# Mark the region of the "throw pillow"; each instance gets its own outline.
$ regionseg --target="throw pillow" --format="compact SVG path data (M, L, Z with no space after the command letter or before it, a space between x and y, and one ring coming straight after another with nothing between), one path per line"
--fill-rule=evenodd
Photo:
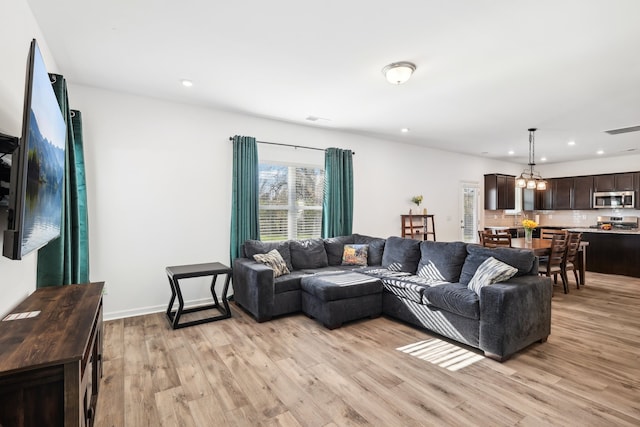
M380 266L382 262L383 253L386 240L385 239L362 235L354 234L354 241L351 243L360 244L369 244L368 253L368 260L367 264L370 266Z
M322 239L310 239L306 240L294 240L290 241L290 247L292 264L294 269L297 270L312 269L326 267L329 265L324 243Z
M266 254L255 254L253 257L256 261L264 264L268 266L273 269L274 278L284 275L289 274L290 272L284 260L280 254L277 249L273 249Z
M276 248L285 261L288 269L291 271L293 268L291 260L290 245L290 241L274 242L264 242L256 240L246 240L243 246L245 257L252 259L255 254L265 254Z
M384 248L382 263L382 267L392 271L406 272L412 274L416 273L421 254L420 253L420 241L416 240L392 236L387 239Z
M346 265L367 266L368 249L368 245L364 244L345 244L344 248L342 260L342 265Z
M527 249L506 248L506 247L491 248L470 244L467 247L467 256L464 262L461 274L460 273L459 283L467 285L476 272L479 266L489 257L493 257L500 261L517 268L519 270L515 277L531 274L537 275L537 266L536 257L532 251Z
M519 270L492 257L489 257L479 266L476 272L468 284L468 288L480 295L481 288L495 283L507 280L515 275Z
M418 275L427 278L440 278L432 274L433 270L441 276L440 280L454 283L459 281L460 276L467 253L467 244L462 242L446 242L424 241L420 243L421 258L417 268Z
M344 248L344 244L360 243L358 242L353 242L353 238L350 234L349 236L343 236L328 238L324 239L324 244L329 266L336 266L341 265L343 256Z

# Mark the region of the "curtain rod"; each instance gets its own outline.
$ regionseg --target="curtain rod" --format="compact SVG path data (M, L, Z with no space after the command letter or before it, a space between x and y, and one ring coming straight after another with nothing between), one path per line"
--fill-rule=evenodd
M263 144L282 146L297 148L307 149L321 151L327 151L324 149L320 149L320 148L304 146L288 144L271 142L261 141L256 141L256 143ZM233 141L233 137L229 137L229 141ZM355 152L352 152L352 155L355 155Z

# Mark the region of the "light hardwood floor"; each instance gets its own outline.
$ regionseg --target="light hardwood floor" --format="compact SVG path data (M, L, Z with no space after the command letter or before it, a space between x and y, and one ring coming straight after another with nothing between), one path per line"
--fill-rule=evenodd
M640 279L587 273L587 286L577 291L573 284L567 296L556 286L552 306L552 332L546 344L535 344L502 364L485 358L479 353L448 342L434 335L387 318L357 321L331 331L299 313L260 324L232 303L232 319L171 331L163 313L105 322L104 370L97 410L96 426L333 426L369 425L384 426L477 426L640 426Z

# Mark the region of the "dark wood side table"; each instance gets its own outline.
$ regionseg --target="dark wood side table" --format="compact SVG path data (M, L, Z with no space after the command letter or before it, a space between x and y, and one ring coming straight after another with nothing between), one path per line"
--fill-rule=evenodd
M69 427L91 427L94 423L103 365L103 282L94 283L47 287L38 289L16 306L9 315L0 319L0 425L22 427L34 426Z
M175 329L230 318L231 314L227 300L227 295L232 269L218 262L211 263L175 266L171 266L166 268L172 294L166 313L166 315L173 329ZM214 303L185 309L182 293L180 288L179 279L201 277L203 276L213 276L211 282L210 289ZM180 323L179 322L180 317L184 314L206 310L209 309L217 309L222 313L221 315ZM221 296L222 307L215 292L215 286L217 277L222 274L227 274ZM177 295L178 301L178 308L174 312L173 307Z

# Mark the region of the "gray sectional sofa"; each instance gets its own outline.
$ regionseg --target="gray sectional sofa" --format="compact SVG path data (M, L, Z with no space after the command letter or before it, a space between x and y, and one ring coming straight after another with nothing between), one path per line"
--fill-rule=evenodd
M269 321L272 317L301 311L303 291L300 280L310 275L329 274L341 271L355 271L380 280L383 285L381 313L385 315L431 331L481 350L490 358L502 360L535 342L544 342L550 332L552 283L549 278L538 276L538 261L531 251L506 248L487 248L461 242L445 242L419 241L394 237L383 239L355 234L328 239L294 240L275 243L248 241L244 244L245 257L236 259L233 265L234 300L260 322ZM467 286L479 268L490 257L516 268L517 272L510 279L479 288L478 293ZM252 255L266 253L275 248L285 261L290 273L275 278L271 268L254 260ZM367 266L342 265L345 244L368 244Z

